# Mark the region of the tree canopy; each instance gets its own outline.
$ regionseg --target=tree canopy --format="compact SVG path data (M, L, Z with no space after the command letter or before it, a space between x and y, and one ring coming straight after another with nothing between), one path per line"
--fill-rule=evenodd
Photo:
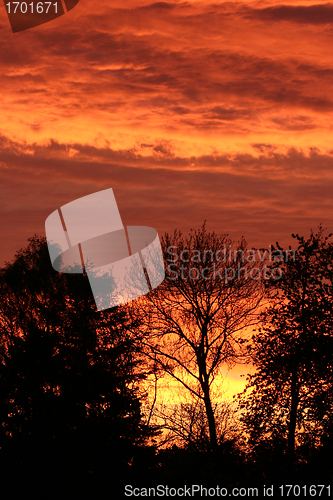
M38 468L45 473L50 470L64 474L93 475L103 470L126 467L133 457L137 446L144 443L149 433L141 418L141 403L137 394L138 382L145 376L137 343L139 336L139 323L131 316L129 308L123 307L97 313L87 278L81 275L71 275L55 272L50 265L45 238L30 238L28 247L17 253L13 262L7 264L0 274L0 360L0 455L3 467L13 471L20 468L26 472Z
M322 438L332 425L333 353L332 315L333 297L333 246L329 239L331 235L325 236L323 230L320 226L318 232L307 239L298 235L292 235L299 244L294 259L279 263L284 275L278 283L269 283L275 289L275 297L270 307L263 313L261 329L253 336L253 362L256 368L255 374L250 376L247 388L241 400L244 413L243 419L250 435L250 444L254 450L272 444L293 459L295 448L301 453L302 448L320 445Z

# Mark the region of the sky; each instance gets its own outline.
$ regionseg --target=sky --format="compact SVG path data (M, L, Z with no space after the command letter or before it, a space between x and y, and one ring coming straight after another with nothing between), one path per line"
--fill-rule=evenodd
M0 16L0 221L1 233L0 268L35 234L45 235L45 219L57 208L75 199L103 189L113 188L124 225L150 226L158 230L160 236L177 228L186 233L192 228L199 228L207 219L207 230L228 234L237 241L244 235L250 246L265 247L278 241L284 246L293 245L292 232L307 236L321 224L332 232L333 154L332 122L333 104L333 4L310 1L279 3L273 1L223 2L200 1L151 3L147 0L109 1L80 0L79 4L64 16L38 27L13 34L3 6ZM228 376L226 391L230 397L244 388L247 367L237 366Z
M41 26L12 34L4 6L0 15L0 223L1 229L0 266L14 257L15 251L26 245L28 236L45 234L44 222L47 216L61 205L98 190L113 187L124 225L151 225L162 235L177 228L185 232L199 227L206 218L208 230L229 235L237 241L243 235L251 246L266 246L277 241L285 246L293 243L291 232L307 236L321 224L332 231L333 153L332 129L333 37L333 4L310 1L282 3L259 1L238 2L182 1L152 3L146 0L108 1L80 0L79 4L67 14Z

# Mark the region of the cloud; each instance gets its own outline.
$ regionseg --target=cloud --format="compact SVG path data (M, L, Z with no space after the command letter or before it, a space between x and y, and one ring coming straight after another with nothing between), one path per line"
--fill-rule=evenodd
M237 238L244 234L251 244L262 246L276 240L286 242L293 231L307 233L321 222L331 225L332 153L333 67L331 59L331 28L326 22L332 14L332 4L288 5L265 3L265 7L253 9L253 3L167 2L129 1L122 7L114 0L93 2L81 2L69 14L38 28L12 35L6 15L0 18L0 69L2 77L0 140L1 222L4 242L0 257L8 260L33 232L44 233L44 219L56 208L76 198L107 187L114 187L125 224L151 225L161 232L199 226L205 218L210 228Z
M227 233L237 240L243 234L251 245L260 246L278 241L283 244L290 243L290 233L296 232L308 233L311 227L316 228L321 221L331 229L330 214L333 208L332 194L333 184L333 156L313 148L307 152L291 149L282 155L274 144L253 144L253 154L229 156L222 153L195 157L181 157L171 154L172 143L141 144L147 154L142 156L138 150L115 151L109 148L98 148L78 143L63 144L52 141L49 145L20 144L1 136L0 145L0 156L4 159L0 169L0 182L7 197L1 201L1 218L6 236L0 255L6 260L16 249L23 246L27 237L35 233L44 234L44 222L49 213L69 201L96 191L110 187L114 189L124 223L130 225L145 225L157 228L162 235L165 231L172 232L175 227L186 231L191 227L199 227L206 218L209 229L222 233Z
M249 17L260 19L266 21L271 21L275 22L284 21L288 21L294 23L301 23L319 25L332 23L333 19L333 4L329 3L324 4L306 5L276 5L260 9L254 9L250 12Z

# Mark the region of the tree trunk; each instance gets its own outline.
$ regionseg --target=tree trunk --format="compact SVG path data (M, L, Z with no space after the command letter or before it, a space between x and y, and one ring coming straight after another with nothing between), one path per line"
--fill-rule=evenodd
M295 442L296 425L297 415L298 400L299 392L299 388L297 382L297 367L292 370L291 391L291 399L290 416L288 428L288 447L287 452L289 460L292 465L294 460Z
M201 360L198 360L199 371L201 387L203 391L206 414L208 422L209 429L210 443L212 451L216 451L218 448L218 444L217 439L215 418L211 402L209 385L205 362Z

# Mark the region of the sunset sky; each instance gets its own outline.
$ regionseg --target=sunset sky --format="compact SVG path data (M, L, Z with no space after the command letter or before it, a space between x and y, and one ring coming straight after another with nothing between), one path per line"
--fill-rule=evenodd
M282 4L271 2L151 2L143 0L130 0L126 2L81 0L73 10L56 20L29 30L12 34L4 6L0 15L1 43L0 52L1 78L0 143L1 229L0 266L14 257L15 251L26 245L27 238L35 234L44 235L45 218L61 205L98 190L113 187L124 225L149 225L162 233L199 227L207 218L207 228L237 239L244 235L250 246L266 246L277 241L285 245L292 244L291 232L307 235L321 223L332 231L333 159L332 115L333 111L333 4L312 2ZM236 368L228 380L230 394L243 388L239 373L247 370L245 366Z
M126 2L81 0L73 10L56 20L29 30L12 34L4 5L0 17L1 40L0 55L1 74L0 171L1 201L0 222L2 230L1 266L35 233L44 235L44 223L47 216L58 207L78 197L109 187L114 189L124 224L153 226L162 234L177 228L187 231L200 225L207 218L207 229L229 234L236 239L244 235L250 245L265 246L277 240L283 244L292 244L291 232L307 235L321 223L332 231L333 149L331 118L333 110L333 4L312 2L282 4L271 2L157 2L130 0Z

